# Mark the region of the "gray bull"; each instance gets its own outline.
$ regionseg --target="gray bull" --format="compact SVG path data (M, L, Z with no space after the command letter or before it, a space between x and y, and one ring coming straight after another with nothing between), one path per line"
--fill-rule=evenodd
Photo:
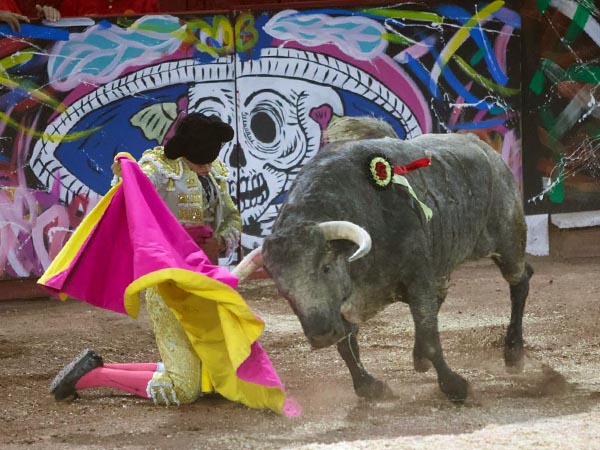
M464 401L469 388L466 380L449 368L444 359L438 329L438 311L447 294L449 278L453 270L466 260L491 257L510 286L511 316L505 339L504 357L507 368L522 370L523 351L522 320L532 269L525 261L526 228L521 198L510 170L497 152L473 135L430 134L408 141L387 138L335 142L324 149L302 169L290 190L270 236L238 266L237 274L244 277L259 264L263 264L299 319L310 344L316 349L335 344L349 369L357 395L368 398L380 398L392 395L387 385L371 376L360 363L357 340L358 324L370 318L390 304L399 301L408 304L415 324L414 368L421 372L435 366L440 388L451 401ZM384 189L377 188L370 178L368 163L375 155L382 155L394 165L403 165L426 156L432 157L431 165L405 175L420 200L431 207L434 216L426 221L413 197L395 183Z

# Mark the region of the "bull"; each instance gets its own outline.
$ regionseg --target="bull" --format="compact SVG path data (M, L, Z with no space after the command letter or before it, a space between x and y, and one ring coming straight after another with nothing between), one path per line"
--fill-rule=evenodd
M337 133L329 132L330 143L302 168L290 189L269 236L237 266L236 274L243 278L262 264L299 319L306 337L314 349L335 345L348 367L356 394L369 399L385 398L393 395L386 383L373 377L361 364L357 339L359 325L392 303L400 301L408 304L414 323L413 365L416 371L423 372L434 366L441 391L452 401L463 402L468 396L468 382L449 367L444 358L438 328L438 312L447 294L451 273L463 262L490 256L510 287L511 314L504 341L504 358L507 369L522 370L524 357L522 322L532 269L525 259L526 227L521 197L510 169L495 150L472 134L426 134L411 140L401 141L387 124L372 118L353 118L344 125L337 125ZM430 158L431 165L404 175L410 186L393 185L385 188L375 185L367 166L376 157L402 167L417 159ZM418 201L429 206L432 213L429 221ZM335 140L334 136L352 136L352 140Z

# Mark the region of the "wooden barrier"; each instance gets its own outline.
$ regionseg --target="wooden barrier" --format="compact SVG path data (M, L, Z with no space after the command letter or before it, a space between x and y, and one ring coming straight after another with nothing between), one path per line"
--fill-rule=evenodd
M48 293L41 287L37 283L37 278L22 278L20 279L16 279L0 280L0 301L7 300L37 298L48 297Z

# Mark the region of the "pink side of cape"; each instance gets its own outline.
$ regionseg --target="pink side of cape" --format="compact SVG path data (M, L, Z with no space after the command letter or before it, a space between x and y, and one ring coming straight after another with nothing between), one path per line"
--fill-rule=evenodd
M168 268L178 268L190 270L212 278L236 288L238 279L223 267L214 266L181 225L159 196L151 182L135 162L123 157L121 161L124 181L115 194L109 206L67 270L46 281L45 286L100 307L126 314L123 302L123 295L128 285L140 277L155 271Z

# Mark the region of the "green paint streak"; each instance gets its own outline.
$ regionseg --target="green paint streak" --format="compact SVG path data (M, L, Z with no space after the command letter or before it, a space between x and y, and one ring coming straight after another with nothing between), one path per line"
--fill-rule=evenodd
M128 28L134 23L136 19L134 18L129 18L126 16L121 16L117 18L117 25L123 28Z
M473 80L480 85L486 88L487 90L497 92L501 94L506 96L510 96L517 95L520 91L520 89L510 88L502 86L491 81L478 74L476 70L471 66L463 59L459 56L455 54L453 58L456 62L461 70Z
M592 16L597 17L600 13L600 11L596 5L596 0L579 0L579 4L588 10Z
M255 26L254 16L248 13L244 13L239 16L236 21L234 34L235 38L236 52L242 53L251 50L257 43L259 34Z
M31 136L37 139L44 139L53 142L72 142L87 137L101 129L101 127L97 127L87 130L77 132L69 133L65 135L55 134L50 134L38 131L32 128L22 126L22 123L16 121L4 113L0 111L0 122L2 122L14 129L19 131L24 134Z
M18 88L24 91L28 92L29 96L41 103L49 105L59 112L65 112L66 107L51 96L46 93L42 88L34 83L16 76L3 77L1 70L0 73L0 86L5 86L11 89Z
M556 120L554 116L550 110L546 107L544 107L540 112L540 117L542 124L543 128L546 130L551 130L554 126L556 122Z
M484 49L482 48L480 48L472 57L470 61L470 65L473 66L479 63L483 57L484 55Z
M536 94L536 95L540 95L542 92L545 78L543 73L541 69L538 69L532 78L529 86L530 90Z
M0 67L5 69L9 69L18 65L23 64L27 62L32 59L34 55L33 52L27 51L19 53L15 53L7 57L0 60Z
M565 75L565 79L568 80L581 82L593 84L600 84L600 66L592 66L578 65L576 66L572 66L568 68Z
M550 4L550 0L537 0L537 7L540 12L540 13L544 13L549 6Z
M565 71L557 64L553 61L546 59L541 59L541 69L548 80L552 83L556 83L565 79Z
M566 71L556 63L548 59L541 59L541 66L540 71L553 83L566 80L584 82L594 84L600 84L600 66L591 66L583 64L575 65L570 66ZM532 84L538 75L537 72L532 79Z
M414 42L401 34L383 33L382 38L393 44L410 45L412 45Z
M561 170L558 176L558 183L554 185L554 186L548 193L548 197L551 202L560 204L564 202L564 171L561 167Z
M554 160L559 169L558 175L551 180L556 183L553 187L548 193L548 196L551 202L556 203L563 203L564 199L565 189L564 191L565 168L564 153L560 152L559 154L558 152L554 154Z
M365 13L382 17L402 19L406 19L438 23L444 23L444 17L441 16L434 13L430 13L417 11L407 11L390 8L369 8L360 11Z
M546 75L551 76L555 78L561 78L562 76L563 69L557 64L552 60L545 58L540 59L542 69Z
M590 12L583 5L579 4L576 10L571 23L565 34L564 38L565 44L570 44L580 35L584 28L587 21L590 16Z

